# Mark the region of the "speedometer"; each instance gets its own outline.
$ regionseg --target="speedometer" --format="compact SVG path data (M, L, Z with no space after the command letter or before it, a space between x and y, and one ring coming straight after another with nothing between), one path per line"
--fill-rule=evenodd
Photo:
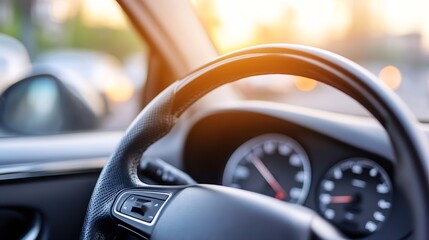
M294 140L286 136L277 134L269 134L256 137L242 144L231 156L225 168L223 178L223 184L229 186L260 193L288 202L302 204L305 200L310 187L311 173L309 161L304 149Z
M354 158L343 161L331 168L322 180L319 189L319 209L321 213L325 218L333 223L344 232L353 237L364 237L378 230L386 220L390 212L392 201L392 185L389 177L383 168L372 160L359 158Z

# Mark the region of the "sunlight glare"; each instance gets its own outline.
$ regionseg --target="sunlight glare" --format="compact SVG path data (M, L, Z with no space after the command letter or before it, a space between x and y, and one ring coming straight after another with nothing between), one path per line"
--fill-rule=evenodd
M308 43L319 44L328 38L337 37L341 37L346 30L350 23L350 16L346 13L350 5L341 0L254 0L250 1L246 0L193 0L192 2L200 12L204 12L204 18L215 17L209 21L210 23L209 29L213 39L221 53L225 53L236 49L261 43L267 38L266 33L279 39L290 32L299 35Z
M365 35L383 36L390 35L398 36L406 34L420 33L425 47L429 49L429 15L427 11L429 7L429 1L413 0L401 0L395 1L385 0L265 0L191 0L204 20L210 14L210 19L208 29L217 47L222 54L240 48L257 44L273 42L285 42L284 38L289 42L296 42L316 46L323 46L325 42L341 41L346 36L350 37L350 33ZM361 25L366 27L360 27L352 22L363 21Z
M82 3L82 15L83 21L86 25L94 27L101 27L114 28L119 29L126 28L126 19L124 14L122 10L119 6L118 3L112 0L84 0Z
M296 4L297 20L296 24L298 30L302 36L311 38L314 37L319 38L318 41L326 37L326 32L328 29L329 24L332 20L332 18L335 8L335 4L333 0L327 0L323 1L317 0L300 1L300 4ZM335 20L341 23L341 20Z
M242 0L218 0L216 1L210 1L213 5L215 13L219 21L219 26L215 27L214 32L215 41L220 44L221 52L227 52L238 48L244 45L250 45L255 35L256 28L262 25L270 25L278 21L282 15L284 10L284 4L282 0L256 0L252 1Z

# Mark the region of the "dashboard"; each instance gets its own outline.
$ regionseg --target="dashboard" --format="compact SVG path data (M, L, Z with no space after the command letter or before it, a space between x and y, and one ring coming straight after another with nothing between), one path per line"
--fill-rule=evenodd
M246 102L231 106L212 109L198 115L191 120L184 121L145 154L162 155L164 159L188 173L199 183L224 185L260 193L293 204L300 204L312 209L334 224L348 237L356 239L405 239L412 233L412 219L407 209L408 204L405 196L395 185L395 162L387 136L376 122L366 118L353 117L278 104L255 102ZM167 150L160 147L166 144L178 147Z

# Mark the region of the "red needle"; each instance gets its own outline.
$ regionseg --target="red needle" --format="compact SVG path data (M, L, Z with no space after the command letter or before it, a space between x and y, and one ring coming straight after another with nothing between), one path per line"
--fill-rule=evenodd
M331 196L331 198L330 203L333 204L338 204L349 203L353 201L353 196Z
M268 169L260 159L255 156L253 156L252 161L253 164L263 177L268 183L275 192L275 198L282 200L286 197L286 192Z

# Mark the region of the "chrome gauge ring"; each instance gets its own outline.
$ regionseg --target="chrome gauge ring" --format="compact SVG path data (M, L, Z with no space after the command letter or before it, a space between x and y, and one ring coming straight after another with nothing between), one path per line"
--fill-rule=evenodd
M353 158L342 161L334 166L328 171L320 182L318 198L319 202L319 210L322 216L335 225L344 232L354 237L364 237L378 230L387 219L390 213L393 197L393 189L389 175L386 172L379 164L371 160L363 158Z
M294 203L303 204L309 192L311 179L311 169L308 157L306 153L299 143L291 138L280 134L265 134L251 139L244 143L233 153L228 161L224 171L223 180L224 185L251 191L274 197L280 200Z

